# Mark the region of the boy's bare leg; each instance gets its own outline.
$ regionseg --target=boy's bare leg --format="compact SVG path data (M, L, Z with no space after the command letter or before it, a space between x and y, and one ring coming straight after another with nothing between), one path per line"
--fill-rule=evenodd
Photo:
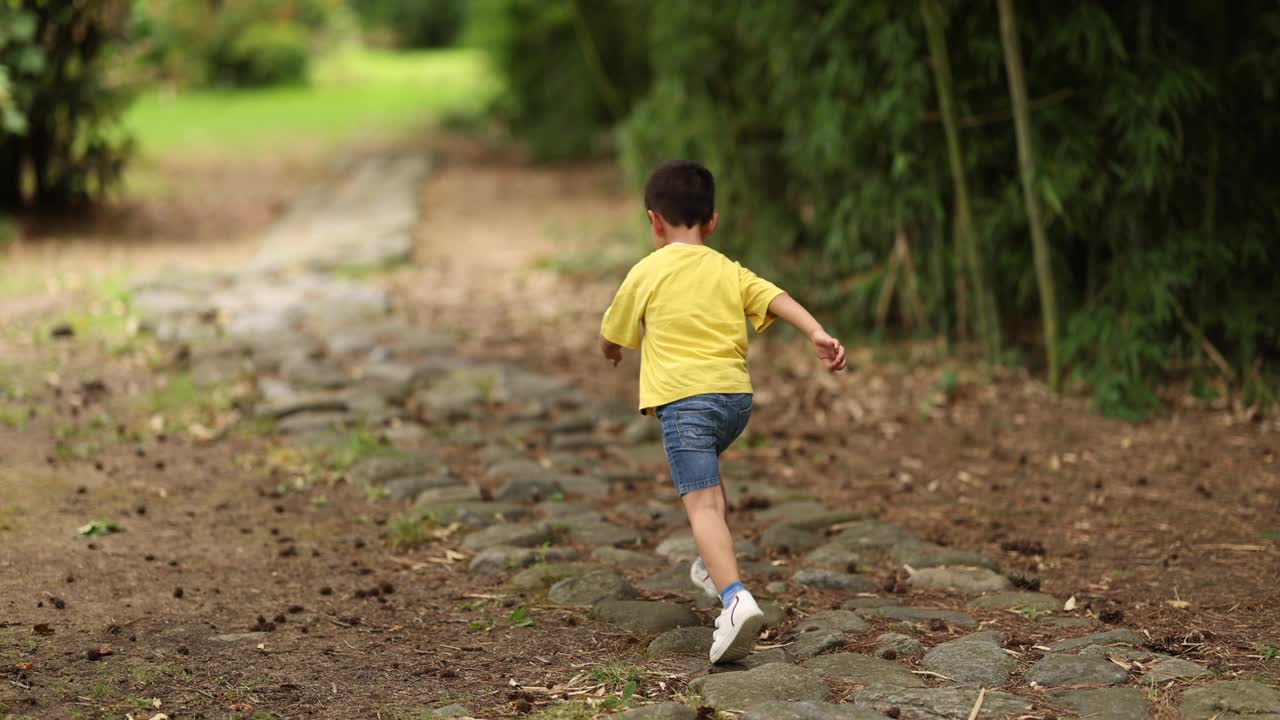
M723 488L719 486L693 491L684 495L682 499L689 520L696 545L717 590L722 590L732 584L741 580L735 554L733 541L725 520L726 498Z

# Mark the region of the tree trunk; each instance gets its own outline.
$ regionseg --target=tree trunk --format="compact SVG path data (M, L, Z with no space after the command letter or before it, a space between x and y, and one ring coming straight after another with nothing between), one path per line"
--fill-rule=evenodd
M1035 184L1036 179L1034 153L1031 136L1026 86L1012 0L997 0L1000 18L1000 30L1013 109L1023 195L1032 237L1034 260L1040 294L1050 386L1056 391L1060 388L1060 362L1054 285L1048 245Z
M959 264L967 273L968 282L972 290L972 302L980 341L988 361L995 361L999 350L998 328L994 320L994 302L985 284L974 232L968 187L958 129L958 116L954 100L954 90L943 23L943 13L939 0L920 0L947 144L949 164L955 193L955 234ZM957 273L956 283L958 322L962 330L966 322L965 282L962 273Z

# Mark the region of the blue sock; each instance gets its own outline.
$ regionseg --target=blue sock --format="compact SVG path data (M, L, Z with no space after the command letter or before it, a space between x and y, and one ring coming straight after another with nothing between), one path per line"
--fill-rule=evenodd
M741 591L745 590L745 586L739 581L731 584L719 592L724 607L728 607L733 598Z

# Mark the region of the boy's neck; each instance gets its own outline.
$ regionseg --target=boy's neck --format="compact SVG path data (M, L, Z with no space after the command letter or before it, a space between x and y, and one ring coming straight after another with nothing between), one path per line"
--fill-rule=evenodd
M665 241L663 246L676 244L683 245L705 245L701 227L680 227L668 226L666 230Z

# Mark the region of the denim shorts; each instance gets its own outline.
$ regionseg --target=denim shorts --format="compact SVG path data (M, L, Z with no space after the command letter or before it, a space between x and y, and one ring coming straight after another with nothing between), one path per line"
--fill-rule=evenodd
M712 394L694 395L656 408L655 413L659 419L663 434L663 441L673 481L681 497L693 491L720 485L718 457L743 431L748 423L752 408L752 394Z

